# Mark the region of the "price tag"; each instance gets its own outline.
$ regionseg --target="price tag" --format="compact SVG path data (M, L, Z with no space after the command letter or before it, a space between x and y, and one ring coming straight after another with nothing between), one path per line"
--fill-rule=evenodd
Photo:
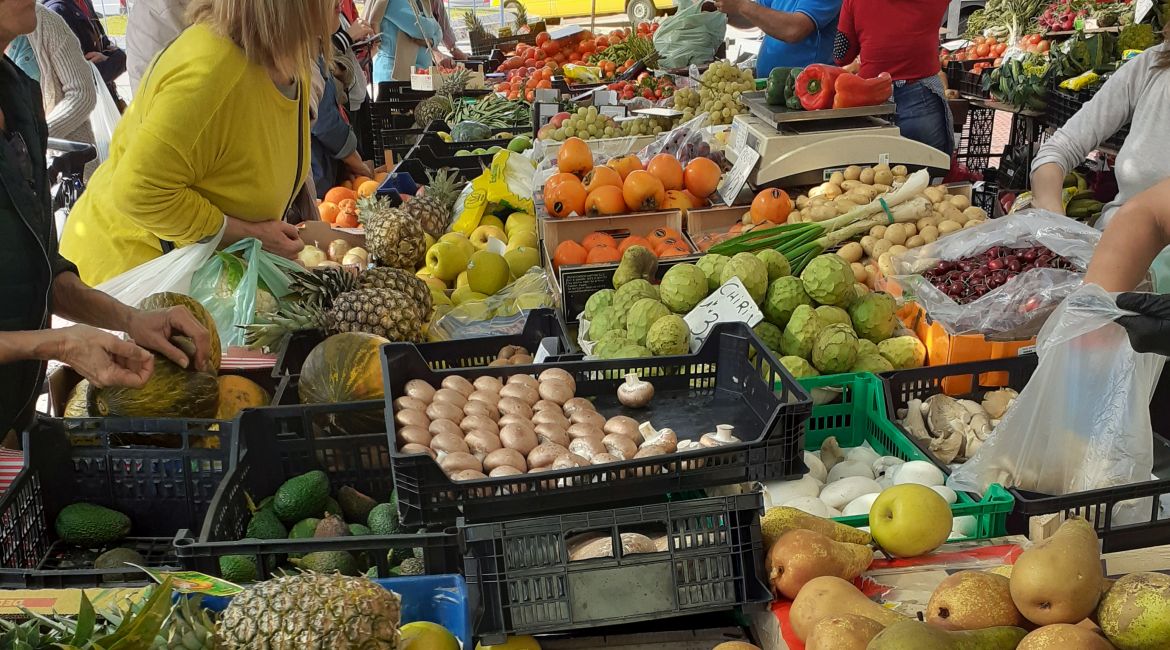
M683 115L682 112L674 109L653 107L655 108L637 109L632 112L638 115L643 115L671 118Z
M545 363L548 358L560 354L558 338L553 337L549 337L542 340L533 359L533 364L540 364Z
M560 110L560 105L557 103L537 103L535 106L538 127L546 125Z
M740 152L745 146L747 138L747 130L745 125L739 121L732 121L730 140L733 151Z
M591 91L593 101L593 105L600 107L602 106L619 105L618 96L618 92L605 89L604 87L600 87Z
M732 206L735 200L746 184L748 177L754 170L756 165L760 158L760 154L753 149L743 147L738 150L738 157L731 171L725 174L718 188L718 192L727 206Z
M1135 23L1140 23L1145 19L1154 6L1153 0L1136 0L1135 5Z
M691 337L691 352L697 351L716 324L723 322L742 322L752 327L763 320L763 315L740 280L733 277L700 303L684 317L690 329Z
M558 40L570 37L580 33L585 29L580 25L572 24L548 31L551 40Z
M599 114L617 119L623 119L628 117L628 107L619 104L617 105L609 105L599 106Z

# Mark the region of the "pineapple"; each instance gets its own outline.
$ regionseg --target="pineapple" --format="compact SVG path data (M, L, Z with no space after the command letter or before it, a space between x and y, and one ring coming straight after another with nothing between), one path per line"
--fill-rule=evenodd
M459 68L453 73L447 76L435 95L420 102L415 108L414 115L416 125L420 128L427 128L432 121L444 119L454 108L453 99L465 91L470 74L465 68Z
M528 33L529 29L529 18L525 6L519 2L514 5L515 9L514 25L516 34Z
M428 173L428 183L425 194L412 200L403 207L405 211L420 222L425 232L437 239L447 230L455 203L461 190L460 185L453 174L442 168L435 174Z
M304 301L328 307L332 305L335 298L340 294L360 288L358 280L351 272L338 268L326 268L305 272L291 273L290 284L291 291L300 296Z
M478 38L486 38L490 36L486 28L478 16L475 11L466 11L463 16L465 26L468 30L469 36L473 34Z
M245 341L250 347L271 349L287 334L298 331L321 330L331 333L346 332L364 332L381 336L390 340L410 342L423 340L425 327L430 316L430 304L421 304L405 293L391 289L364 288L339 294L330 306L301 303L291 303L273 316L270 323L246 326Z
M372 196L361 201L358 205L361 222L365 229L367 248L378 265L413 271L423 263L426 251L425 232L420 224L406 212L397 208L390 207L389 201L382 197Z
M432 297L430 287L419 277L401 269L385 268L373 268L363 273L360 278L360 286L364 289L384 289L395 290L408 296L417 304L425 315L429 315L432 307Z
M234 598L223 614L218 626L217 635L224 649L267 648L380 648L391 650L399 647L400 599L398 595L364 578L348 577L332 574L308 573L275 578L258 584Z

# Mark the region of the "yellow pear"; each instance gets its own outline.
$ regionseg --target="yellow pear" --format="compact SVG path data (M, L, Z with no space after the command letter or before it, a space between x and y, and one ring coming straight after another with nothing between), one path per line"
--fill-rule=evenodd
M1010 594L1016 606L1024 617L1038 625L1061 623L1075 624L1089 616L1095 609L1102 593L1103 573L1100 558L1098 538L1091 524L1083 518L1070 518L1061 525L1054 535L1022 553L1014 564L1010 579Z

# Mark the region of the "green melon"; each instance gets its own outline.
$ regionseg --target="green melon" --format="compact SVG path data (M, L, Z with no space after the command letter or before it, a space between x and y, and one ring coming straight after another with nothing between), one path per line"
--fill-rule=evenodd
M330 336L312 350L302 366L298 389L301 404L334 404L385 399L379 348L390 341L382 337L362 332L348 332ZM385 431L383 407L376 410L353 412L331 416L330 422L350 433Z
M218 372L221 362L221 343L216 324L210 312L198 301L187 295L171 292L163 292L148 296L137 307L142 310L148 310L165 309L177 306L186 307L208 331L210 336L210 356L213 371Z
M219 398L219 386L215 375L211 373L185 370L159 354L154 353L154 370L148 382L141 388L108 387L102 388L90 388L90 403L95 414L102 417L154 417L211 419L216 417Z

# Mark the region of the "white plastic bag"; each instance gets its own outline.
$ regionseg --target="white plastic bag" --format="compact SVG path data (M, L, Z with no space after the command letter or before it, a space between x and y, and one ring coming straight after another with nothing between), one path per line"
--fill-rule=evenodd
M90 116L90 124L95 139L94 143L97 151L97 159L99 163L103 162L108 158L110 145L114 131L121 115L116 104L97 67L90 63L89 67L94 77L94 82L96 86L97 99L93 110Z
M1082 285L1055 310L1040 333L1037 348L1040 364L1026 387L984 445L946 481L952 489L983 493L991 482L1053 496L1124 485L1149 479L1152 466L1152 429L1148 406L1166 360L1161 355L1134 352L1124 329L1113 321L1127 313L1116 307L1115 297L1096 285Z
M101 284L95 288L112 296L127 305L136 305L150 295L161 292L189 293L191 282L195 273L216 251L222 239L226 225L226 217L224 224L216 235L201 242L179 248L127 271Z
M1058 303L1078 288L1100 236L1099 231L1069 218L1041 210L1030 210L985 222L939 239L935 242L899 255L892 260L896 280L908 298L912 298L924 308L931 318L953 334L980 333L991 337L1016 330L1024 339L1032 336L1037 329L1027 330L1030 324L1041 322ZM1026 271L972 302L961 305L938 289L922 274L942 261L957 261L980 254L993 247L1025 248L1041 245L1068 259L1081 270L1076 271L1041 268Z

